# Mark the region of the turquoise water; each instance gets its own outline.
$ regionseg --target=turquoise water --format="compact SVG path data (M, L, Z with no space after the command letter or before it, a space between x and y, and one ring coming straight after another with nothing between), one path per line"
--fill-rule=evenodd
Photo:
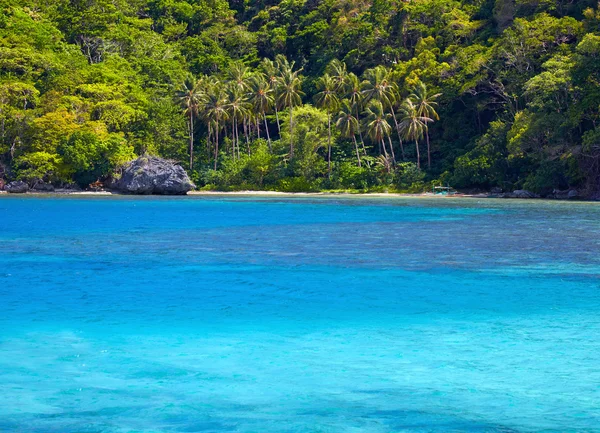
M127 432L325 432L329 433L446 432L600 432L600 204L452 199L282 198L132 198L0 197L0 432L56 433Z

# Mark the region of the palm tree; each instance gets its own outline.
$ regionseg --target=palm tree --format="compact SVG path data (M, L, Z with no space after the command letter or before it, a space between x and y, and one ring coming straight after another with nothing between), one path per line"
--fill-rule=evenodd
M232 88L236 88L238 92L237 94L243 97L248 93L251 76L251 71L249 67L240 62L234 62L229 68L227 74L228 83ZM245 109L243 113L238 113L241 117L242 122L244 125L244 132L246 137L246 141L248 142L248 138L245 126L247 122L248 113ZM240 118L236 117L233 121L236 121ZM238 152L239 150L239 139L238 141Z
M427 87L423 82L419 82L413 92L409 97L413 101L416 106L417 113L419 116L429 118L432 123L435 120L439 120L439 116L435 108L438 104L434 101L441 96L441 93L429 95ZM426 124L425 131L427 147L428 169L431 169L431 158L429 134L427 125Z
M214 169L217 169L219 146L219 140L220 122L227 120L228 112L228 105L221 83L216 83L211 86L206 97L206 101L204 105L204 114L208 122L212 122L214 125L215 140L214 163Z
M338 59L335 59L330 62L326 68L326 73L330 75L334 83L336 92L342 91L346 82L346 78L348 74L346 64Z
M391 79L391 71L387 68L383 66L378 66L364 72L365 79L362 83L362 92L367 102L374 99L380 101L385 109L389 109L395 124L403 159L405 157L403 144L397 120L395 113L394 106L398 99L398 89L396 84ZM393 155L393 147L392 152Z
M404 161L405 157L405 153L403 145L403 142L400 130L399 123L396 116L395 109L396 104L401 100L398 87L395 83L392 83L392 94L390 99L391 103L390 107L389 107L395 126L400 146L401 150L402 158Z
M198 113L198 108L204 96L204 93L202 87L202 79L195 80L192 76L188 76L181 85L181 86L176 93L176 97L185 110L185 114L189 117L188 123L189 131L189 163L190 171L193 167L194 147L194 118Z
M336 109L339 104L339 99L336 93L336 82L333 77L326 73L316 81L316 88L321 91L315 95L315 102L318 107L326 109L328 121L328 168L329 176L331 173L331 112Z
M280 70L278 64L267 58L264 58L261 63L261 67L262 71L265 75L270 87L274 90L274 98L277 99L278 84L280 79ZM275 102L274 108L278 130L278 134L281 135L281 131L280 122L278 114L278 106Z
M287 73L292 71L294 67L295 63L294 61L290 62L287 59L283 54L277 54L275 58L275 63L279 73L280 78L281 77Z
M266 116L266 112L270 109L274 102L273 91L263 74L256 74L251 81L249 97L256 115L264 120L264 124L269 146L269 150L272 150L270 136ZM260 130L257 123L257 129L260 138Z
M383 167L386 172L390 173L392 169L392 165L390 160L391 159L383 155L379 155L375 160L375 164L380 167Z
M386 157L388 156L384 139L389 133L391 131L391 127L387 120L387 116L384 110L381 102L377 100L373 100L367 107L365 111L366 119L366 129L368 134L372 141L380 144Z
M337 128L339 129L342 135L347 138L352 138L355 147L358 164L358 167L361 167L361 161L356 137L356 133L360 128L358 119L354 115L352 106L349 100L343 100L341 106L336 123Z
M372 100L376 100L382 103L383 107L389 107L391 104L391 99L393 95L392 89L389 82L389 74L385 67L381 66L378 66L374 68L366 70L364 75L365 79L361 85L363 94L366 102L370 102Z
M350 103L354 108L356 116L356 118L360 123L360 107L363 99L363 95L361 91L361 83L358 77L354 73L350 73L346 75L345 88L345 95L348 99ZM358 128L359 135L364 154L366 155L366 150L363 137L361 128Z
M244 122L248 112L248 105L245 96L240 87L231 81L227 91L228 101L227 106L230 117L232 121L233 153L235 159L236 154L236 146L237 148L237 157L240 158L239 133L239 120L243 118Z
M418 107L413 103L412 99L408 98L403 103L401 107L402 117L400 124L400 128L404 136L408 140L414 140L415 142L417 157L417 166L420 170L420 154L418 142L423 136L424 133L427 128L427 123L433 120L424 116L419 116Z
M241 92L246 92L249 87L250 72L250 68L243 64L239 62L235 62L228 67L227 76L228 82L233 86L237 87Z
M289 109L290 121L289 131L290 135L290 150L289 159L293 159L293 110L294 106L299 106L302 102L301 98L303 94L301 87L302 81L299 75L300 70L294 71L288 68L282 76L279 85L278 103L282 107L286 107Z

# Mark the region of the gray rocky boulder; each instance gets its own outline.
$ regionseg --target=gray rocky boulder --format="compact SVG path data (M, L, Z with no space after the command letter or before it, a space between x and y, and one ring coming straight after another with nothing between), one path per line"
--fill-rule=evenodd
M539 198L540 196L529 191L525 190L516 190L511 194L516 198L523 198L527 199L528 198Z
M547 198L551 198L555 199L564 200L575 199L579 198L579 193L578 191L574 189L566 190L561 190L555 189L552 193L547 196Z
M55 189L53 185L49 183L47 183L43 181L37 181L33 186L31 189L38 192L51 192L55 191Z
M514 190L516 191L503 193L498 195L497 197L502 198L516 198L525 199L536 198L540 198L540 195L531 192L526 190Z
M8 193L26 193L29 189L29 187L27 183L23 181L13 181L6 185L4 188Z
M195 187L182 167L170 161L161 158L150 156L142 156L130 162L123 167L122 174L120 178L113 181L110 186L114 190L125 193L136 194L181 195L185 194Z

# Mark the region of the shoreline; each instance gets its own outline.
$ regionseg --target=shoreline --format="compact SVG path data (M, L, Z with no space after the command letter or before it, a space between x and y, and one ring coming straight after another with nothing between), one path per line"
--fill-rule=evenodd
M574 203L579 202L596 203L600 202L599 200L586 199L569 199L533 198L499 197L486 193L473 194L459 193L452 195L445 195L429 193L384 193L380 192L366 193L336 192L291 192L269 191L243 190L241 191L191 191L184 195L164 195L164 197L183 197L187 196L208 197L212 196L265 197L320 197L324 198L329 197L358 198L403 198L426 199L491 199L525 201L537 201L570 202ZM162 195L144 195L126 194L118 192L108 191L84 191L59 190L55 191L29 191L25 193L9 193L6 191L0 191L0 196L75 196L106 197L110 196L155 197L162 197Z
M413 194L409 193L362 193L340 192L292 192L270 191L261 191L246 190L242 191L190 191L186 195L195 196L210 196L221 195L244 196L265 196L298 197L392 197L415 198L488 198L487 194L476 195L468 194L440 195L435 195L431 193L417 193Z
M163 196L167 197L200 196L270 196L293 197L389 197L422 198L491 198L486 194L467 194L459 193L452 195L446 195L427 193L385 193L381 192L365 193L339 192L288 192L263 190L219 191L189 191L188 193L180 195L175 194L169 195L162 195L128 194L115 191L85 191L57 190L55 191L28 191L24 193L9 193L6 191L0 191L0 195L15 196L50 196L54 195L63 196L73 195L106 196Z

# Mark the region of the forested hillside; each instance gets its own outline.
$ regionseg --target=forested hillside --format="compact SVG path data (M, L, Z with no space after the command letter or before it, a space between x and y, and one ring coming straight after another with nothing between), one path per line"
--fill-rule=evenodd
M436 182L460 188L524 188L540 193L575 187L590 193L600 190L600 10L597 0L182 0L0 0L0 179L86 184L106 179L124 162L146 153L180 161L199 187L223 189L254 188L292 191L334 189L418 191Z

